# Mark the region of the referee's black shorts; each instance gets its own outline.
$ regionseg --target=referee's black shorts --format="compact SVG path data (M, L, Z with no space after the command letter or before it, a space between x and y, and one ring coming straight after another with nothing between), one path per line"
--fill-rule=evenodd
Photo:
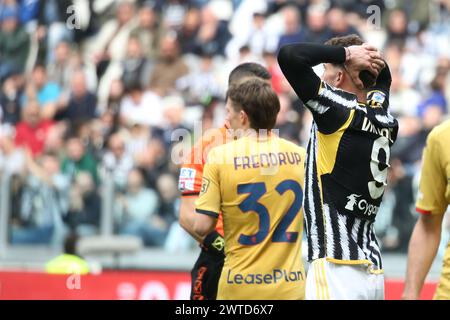
M224 262L224 255L206 252L203 248L191 272L191 291L190 300L216 300L219 281Z

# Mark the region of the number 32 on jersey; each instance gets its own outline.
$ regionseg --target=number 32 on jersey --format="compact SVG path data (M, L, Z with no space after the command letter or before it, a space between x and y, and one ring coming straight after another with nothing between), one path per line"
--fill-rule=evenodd
M259 202L261 198L267 191L265 182L260 183L242 184L238 185L238 194L248 194L248 196L239 206L240 210L245 214L253 212L259 216L259 229L255 234L251 235L240 234L238 242L243 245L256 245L264 241L269 234L270 228L270 215L268 210L264 205ZM275 190L280 196L290 191L294 193L294 200L273 232L271 239L272 242L280 242L293 243L297 241L298 237L298 232L287 232L287 230L297 215L300 211L302 206L303 194L302 188L298 182L294 180L285 180L278 184Z

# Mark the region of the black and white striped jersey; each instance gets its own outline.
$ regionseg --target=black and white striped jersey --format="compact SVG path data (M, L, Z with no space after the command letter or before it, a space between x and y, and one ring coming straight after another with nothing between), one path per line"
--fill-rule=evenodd
M308 242L308 257L310 261L320 258L326 258L331 262L347 264L373 264L376 269L382 269L380 249L374 231L374 222L386 185L389 163L390 149L397 137L398 123L387 111L388 99L382 91L375 90L369 93L367 103L358 103L356 96L321 82L318 94L304 104L314 114L314 120L307 152L304 208L306 231Z
M337 89L323 82L315 73L312 67L321 63L331 63L335 65L343 65L347 59L344 47L306 43L298 43L282 47L278 55L278 61L283 73L298 96L312 113L314 120L307 153L304 202L305 228L308 241L308 256L310 261L320 258L327 258L330 262L348 264L372 264L377 270L382 268L380 247L375 236L373 224L385 189L389 164L390 150L397 137L398 123L388 112L391 75L387 65L379 74L372 92L368 92L365 103L358 103L357 98L354 94Z

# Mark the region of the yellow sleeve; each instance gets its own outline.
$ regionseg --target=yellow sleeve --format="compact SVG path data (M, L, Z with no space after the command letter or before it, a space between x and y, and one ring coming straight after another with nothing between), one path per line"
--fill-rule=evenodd
M416 204L416 209L419 213L426 214L444 214L448 205L445 196L447 181L445 170L442 164L441 158L443 154L440 148L439 140L434 136L432 131L428 137L426 146L423 154L422 169L419 187L419 192Z
M214 149L209 152L207 162L204 167L203 175L202 180L202 185L199 198L195 201L196 207L196 212L202 214L208 215L213 217L218 218L220 212L221 202L220 184L219 165L218 158Z

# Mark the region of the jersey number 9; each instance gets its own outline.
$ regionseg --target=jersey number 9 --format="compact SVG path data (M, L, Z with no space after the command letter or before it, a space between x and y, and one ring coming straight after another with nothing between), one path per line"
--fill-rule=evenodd
M383 195L387 182L388 165L390 156L389 140L383 136L375 140L373 145L371 157L370 167L372 175L375 181L370 181L368 184L368 188L370 195L373 199L378 199ZM380 154L383 149L385 155L385 159L380 159ZM382 167L380 170L380 166Z

